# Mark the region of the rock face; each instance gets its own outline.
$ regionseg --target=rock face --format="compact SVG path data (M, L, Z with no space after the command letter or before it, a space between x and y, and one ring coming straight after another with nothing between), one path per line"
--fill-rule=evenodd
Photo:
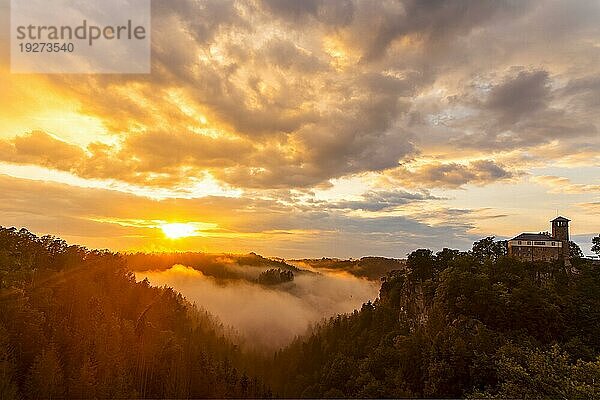
M422 326L428 321L430 309L433 300L434 290L429 282L423 283L412 279L411 272L407 270L399 270L390 272L383 280L380 292L380 301L388 305L398 312L398 320L406 323L411 331L414 331L417 327Z

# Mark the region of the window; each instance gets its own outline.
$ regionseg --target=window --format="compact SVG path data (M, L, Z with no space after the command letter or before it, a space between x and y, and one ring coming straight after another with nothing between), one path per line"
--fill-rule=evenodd
M553 241L552 244L552 246L556 246L556 242Z
M531 241L527 241L527 245L531 245Z
M538 245L543 246L546 244L545 241L536 241L535 240L534 245Z
M519 240L518 243L520 246L522 243L522 241Z

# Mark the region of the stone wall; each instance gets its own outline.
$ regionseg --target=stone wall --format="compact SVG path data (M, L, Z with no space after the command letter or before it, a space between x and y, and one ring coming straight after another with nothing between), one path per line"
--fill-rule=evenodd
M516 246L512 245L510 249L510 255L525 261L547 261L558 260L560 257L560 247L552 247L520 246Z

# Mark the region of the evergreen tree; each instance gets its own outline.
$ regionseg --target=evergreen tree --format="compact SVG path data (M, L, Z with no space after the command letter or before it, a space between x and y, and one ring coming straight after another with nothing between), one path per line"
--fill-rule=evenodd
M592 249L591 247L592 252L593 252L600 256L600 235L598 235L592 238Z
M60 364L60 359L53 345L45 349L36 357L30 370L27 386L27 393L29 398L34 399L59 399L64 398L65 388L63 370Z

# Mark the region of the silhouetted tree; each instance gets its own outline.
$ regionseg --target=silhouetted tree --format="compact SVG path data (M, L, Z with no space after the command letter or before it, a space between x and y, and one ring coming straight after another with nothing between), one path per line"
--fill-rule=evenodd
M30 374L27 384L27 393L29 398L38 399L60 399L64 397L65 388L63 371L60 363L59 356L53 346L43 350L35 359L31 367Z
M258 283L265 285L275 285L287 282L290 282L294 280L294 276L293 272L288 270L274 269L270 269L261 273L258 278Z
M595 253L600 256L600 235L599 235L592 238L592 246L591 251Z
M599 392L600 374L600 270L586 259L576 259L576 273L564 269L561 263L529 263L502 256L501 244L488 237L476 243L469 254L446 248L436 254L424 248L409 254L405 267L387 273L377 300L365 303L359 311L330 318L273 355L249 357L233 343L218 320L189 303L173 289L152 287L148 281L136 282L123 257L106 251L91 251L51 237L38 238L25 230L0 229L0 398L186 398L271 397L270 385L279 397L353 397L394 398L417 397L464 397L591 398ZM266 270L263 280L281 282L293 279L293 271L280 265ZM259 262L258 256L248 255L248 262Z
M10 343L8 332L3 326L0 326L0 399L18 399L18 387L15 380L15 360L14 351Z
M584 255L581 249L575 242L571 241L569 243L569 255L571 259L579 259L584 257Z
M491 236L480 240L474 243L471 252L474 258L483 262L483 261L490 260L495 261L499 258L507 254L507 245L506 241L495 241L495 236Z
M309 337L299 339L277 354L266 375L278 394L283 396L388 398L409 397L459 398L467 396L533 398L589 398L600 390L598 374L600 347L597 331L600 327L600 270L584 260L579 260L576 274L565 271L561 263L529 263L502 256L504 252L492 238L485 238L468 254L446 248L435 255L423 248L408 255L406 270L391 271L382 283L379 299L350 314L338 316L317 327Z
M414 278L421 281L424 281L431 278L434 272L434 268L435 258L432 251L428 249L418 249L409 254L407 258L407 264L408 269L412 272Z
M199 310L170 288L153 288L147 281L137 282L120 255L68 245L64 241L50 236L38 237L25 230L0 228L0 357L0 399L21 398L127 398L270 397L269 388L256 378L252 378L253 385L247 385L248 376L243 382L237 364L244 364L243 355L231 341L220 323L206 312Z

